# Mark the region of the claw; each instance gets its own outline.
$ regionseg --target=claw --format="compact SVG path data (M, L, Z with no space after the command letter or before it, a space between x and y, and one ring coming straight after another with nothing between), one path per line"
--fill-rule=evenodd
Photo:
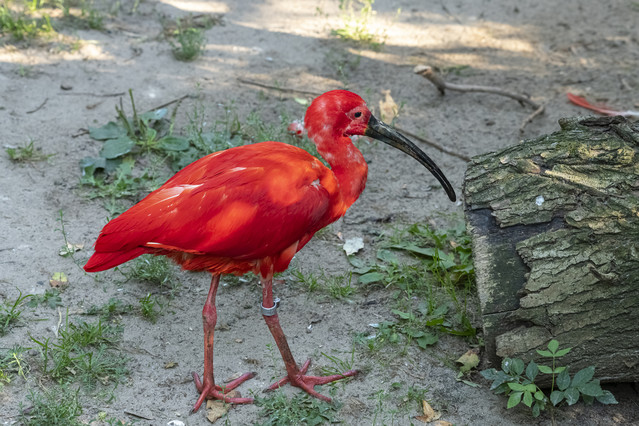
M360 372L357 370L350 370L342 374L339 374L327 376L311 376L305 375L310 365L311 361L309 358L299 370L299 373L293 376L286 376L268 387L264 392L272 391L288 383L292 385L300 388L309 394L317 398L331 403L331 398L325 396L314 390L315 386L324 384L349 377L352 377Z
M226 395L231 391L245 381L257 376L255 372L249 372L230 382L225 386L220 386L213 384L206 384L201 381L197 373L193 372L192 375L194 379L195 385L200 395L196 403L192 409L191 414L198 411L205 399L214 399L223 401L232 404L245 404L254 402L253 398L232 397Z

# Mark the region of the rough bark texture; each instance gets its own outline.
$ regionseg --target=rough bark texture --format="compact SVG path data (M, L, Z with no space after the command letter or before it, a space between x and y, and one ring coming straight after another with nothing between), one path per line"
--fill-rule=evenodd
M473 158L467 170L464 191L468 227L473 239L478 290L481 303L487 353L493 363L503 357L539 358L534 349L544 349L551 338L574 349L562 360L562 365L570 365L573 372L590 365L596 366L596 376L605 381L639 381L639 126L619 117L560 120L561 131L502 150Z

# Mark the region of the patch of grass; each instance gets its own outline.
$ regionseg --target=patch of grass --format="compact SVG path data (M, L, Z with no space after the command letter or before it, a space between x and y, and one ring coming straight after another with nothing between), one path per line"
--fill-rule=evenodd
M128 277L136 280L143 281L163 286L167 286L175 279L174 266L169 259L163 256L154 256L149 254L145 254L136 258L131 269L127 274Z
M45 35L49 35L55 33L51 24L50 16L42 13L40 17L33 17L28 9L24 8L14 11L5 3L0 9L0 35L9 35L16 41L21 41L33 39Z
M144 297L139 300L140 307L142 316L148 320L152 323L156 323L159 312L155 309L158 303L155 297L149 293Z
M44 161L50 158L56 154L42 154L41 148L37 148L34 146L34 142L35 141L31 140L20 147L9 147L5 149L11 161L17 163L31 163L39 161Z
M55 288L51 288L46 290L44 294L38 295L32 295L27 305L30 307L34 308L40 305L44 305L52 309L62 306L62 301L59 290Z
M126 368L127 360L115 346L121 337L122 329L113 325L105 325L100 319L95 323L80 322L76 323L69 322L67 317L66 325L58 330L58 338L52 342L50 337L41 341L33 337L30 338L41 348L42 364L41 368L44 375L62 383L79 382L92 389L99 383L117 385L128 372Z
M340 0L339 8L342 12L342 27L331 31L332 33L342 39L366 45L377 50L381 48L385 41L385 36L376 34L370 29L370 24L372 19L376 13L373 9L374 0Z
M305 286L306 290L310 292L321 292L339 300L347 300L357 291L356 287L352 285L352 273L348 273L340 275L327 275L324 271L304 273L297 269L291 269L290 274L295 280Z
M111 298L108 302L101 306L97 306L93 305L87 311L87 315L96 315L100 316L101 320L112 321L118 315L125 315L131 313L133 310L133 306L129 304L125 304L120 299Z
M6 351L0 353L0 391L2 390L5 384L9 384L15 375L22 376L26 381L26 375L29 371L29 365L24 358L24 353L30 349L16 345L14 347Z
M323 352L322 351L321 355L326 358L330 361L332 365L323 367L321 369L321 375L329 375L342 374L347 371L354 369L355 361L355 347L353 346L348 358L342 358L335 355L330 355ZM340 383L349 381L352 377L352 376L339 381ZM338 383L338 382L330 382L333 384Z
M0 304L0 336L6 335L11 328L18 322L22 312L22 307L26 300L33 296L29 294L25 295L18 289L19 295L14 302L6 301L2 304Z
M480 372L485 378L492 381L490 389L497 394L504 394L508 396L507 408L511 409L522 403L530 409L533 416L537 417L545 410L549 401L554 424L554 408L563 404L572 405L578 402L580 396L586 404L590 405L596 400L603 404L618 404L611 391L601 389L599 379L593 379L595 370L593 366L587 367L579 371L571 378L566 367L557 365L557 360L570 352L571 348L559 349L559 341L552 339L547 346L547 350L536 350L540 356L551 360L551 366L537 364L533 361L529 362L528 366L520 359L503 358L501 372L493 368ZM540 373L552 376L552 383L549 396L534 382Z
M381 285L394 291L393 295L397 306L391 311L397 318L393 321L384 321L376 325L375 334L371 336L363 335L356 336L356 341L374 352L387 344L409 343L414 342L423 349L438 342L440 333L472 337L476 332L470 321L467 303L474 287L474 272L470 242L463 225L444 231L434 231L430 227L417 224L394 232L378 251L376 262L368 262L351 255L348 260L354 266L361 285Z
M165 36L169 39L174 57L180 61L192 61L198 58L201 54L204 48L205 42L204 31L223 23L221 15L205 14L191 15L171 21L167 21L163 23Z
M201 54L204 48L205 42L205 38L203 32L199 28L179 28L174 35L176 41L171 40L172 52L174 57L180 61L189 62L198 58Z
M276 425L280 426L289 425L311 425L339 423L338 414L341 404L335 403L329 403L310 396L305 393L298 393L289 399L280 389L270 394L271 396L264 398L258 395L254 395L256 405L261 408L259 415L266 421L255 423L264 426L269 426Z
M77 419L82 413L82 408L80 404L78 396L79 390L72 391L66 386L44 390L40 393L31 392L27 398L31 403L32 407L27 410L21 409L21 424L28 426L39 426L43 425L58 426L78 426L84 424Z

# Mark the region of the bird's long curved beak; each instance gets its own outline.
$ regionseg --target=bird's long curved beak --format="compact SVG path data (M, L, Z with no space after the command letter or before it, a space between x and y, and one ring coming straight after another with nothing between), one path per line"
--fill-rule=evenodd
M364 134L372 138L379 140L400 150L414 158L429 170L438 180L446 192L451 201L456 201L456 195L450 183L436 164L427 155L408 139L396 130L371 115L366 130Z

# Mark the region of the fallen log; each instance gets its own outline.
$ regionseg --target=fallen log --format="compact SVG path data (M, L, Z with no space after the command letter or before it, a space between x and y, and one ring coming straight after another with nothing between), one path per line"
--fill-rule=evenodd
M537 355L535 349L544 349L551 339L557 339L562 347L573 347L572 351L561 360L561 365L570 365L572 373L591 365L595 366L597 377L604 381L639 381L639 125L618 117L560 119L560 131L495 152L474 157L469 164L464 183L465 213L473 244L478 292L480 300L487 357L494 364L504 357L516 357L548 363Z

